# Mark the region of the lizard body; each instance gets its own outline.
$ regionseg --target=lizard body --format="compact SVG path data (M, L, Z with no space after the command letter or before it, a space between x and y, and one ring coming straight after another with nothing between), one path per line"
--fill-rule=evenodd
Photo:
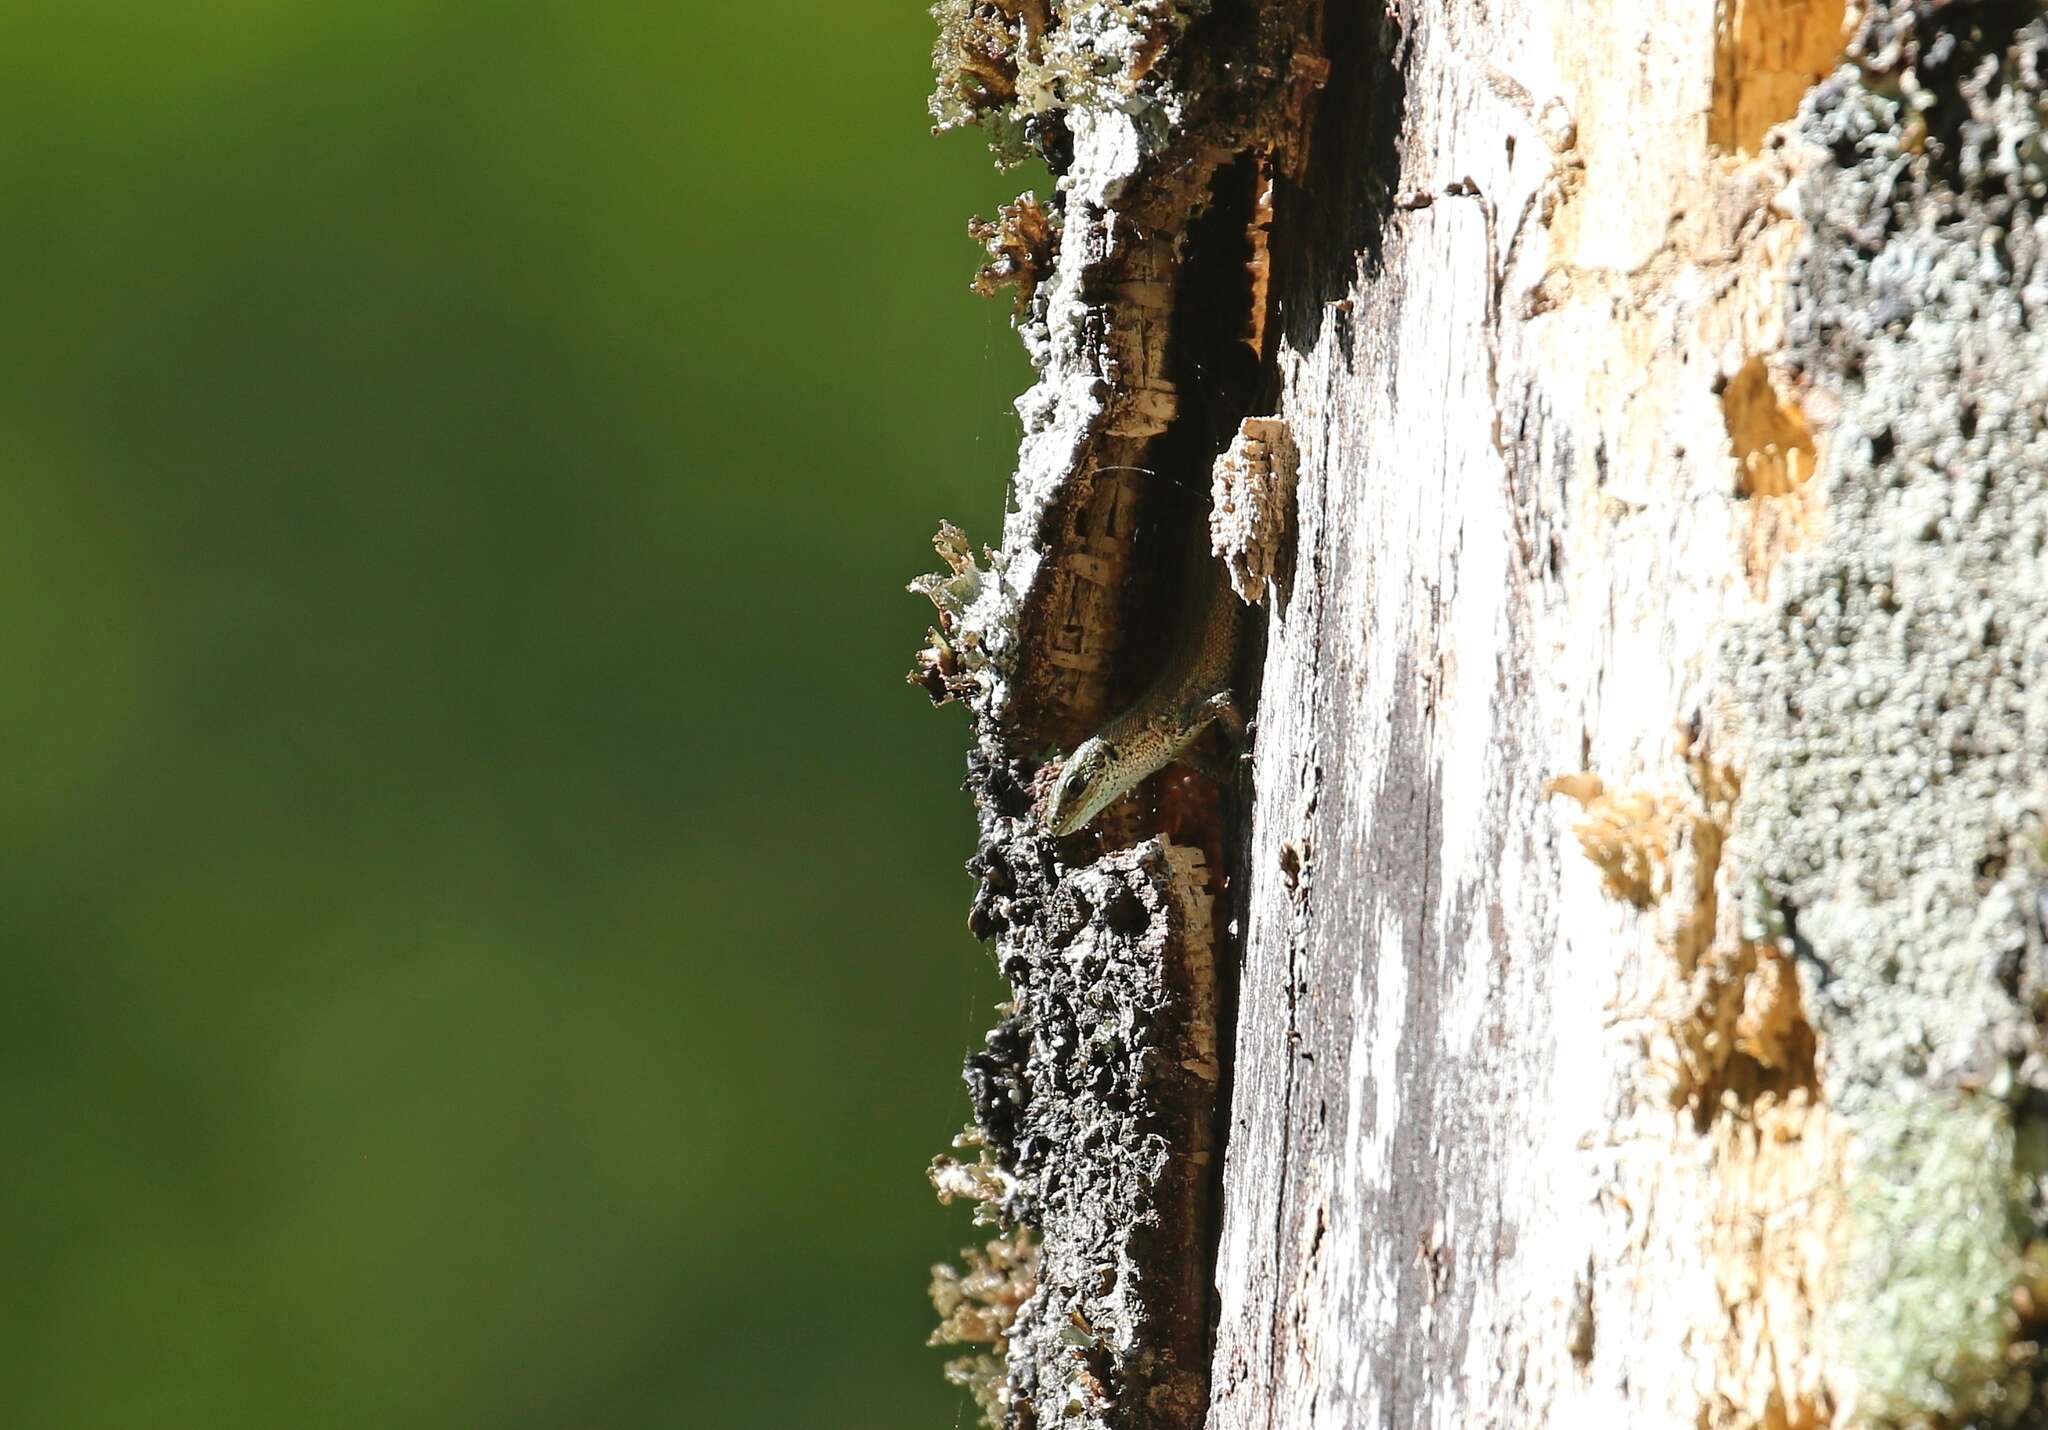
M1242 729L1232 689L1243 622L1243 605L1229 584L1224 567L1202 545L1193 558L1203 567L1194 574L1202 591L1200 608L1184 628L1164 669L1142 698L1078 747L1062 768L1045 809L1044 824L1053 835L1072 834L1153 774L1182 757L1213 722Z

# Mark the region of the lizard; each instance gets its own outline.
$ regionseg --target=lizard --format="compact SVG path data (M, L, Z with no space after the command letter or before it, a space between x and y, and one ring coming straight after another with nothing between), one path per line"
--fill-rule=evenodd
M1044 826L1054 836L1074 833L1157 771L1182 758L1210 725L1219 722L1237 738L1243 734L1243 721L1232 689L1243 626L1243 605L1229 583L1225 569L1201 543L1193 557L1204 569L1195 577L1202 584L1201 607L1182 630L1160 676L1136 703L1114 718L1076 748L1064 764L1044 808Z

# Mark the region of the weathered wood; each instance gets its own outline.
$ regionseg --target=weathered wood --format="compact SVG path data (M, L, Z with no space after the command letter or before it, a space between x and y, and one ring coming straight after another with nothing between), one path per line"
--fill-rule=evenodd
M975 704L985 883L976 916L1007 959L1047 960L1062 891L1106 878L1155 834L1203 846L1220 921L1226 1089L1208 1428L2041 1424L2033 1389L2048 1300L2042 1245L2048 935L2041 912L2048 757L2048 169L2042 137L2048 26L2032 5L1833 1L1445 0L1329 9L1312 52L1253 22L1313 9L1218 6L1222 27L1176 30L1164 53L1188 85L1263 74L1237 101L1138 112L1107 90L1075 100L1057 256L1022 325L1039 365L1005 546L986 575L956 545L926 682ZM1238 810L1164 781L1110 812L1094 845L1031 836L1029 784L1132 688L1179 589L1139 533L1188 519L1186 490L1225 454L1216 527L1240 580L1268 586L1253 764ZM1148 1410L1043 1389L1064 1372L1044 1329L1086 1297L1068 1270L1017 1291L1007 1424L1180 1425L1182 1380ZM1292 551L1274 562L1269 485L1237 507L1253 464L1231 431L1270 398L1297 467ZM1191 316L1245 299L1212 248L1250 253L1257 381L1211 382L1220 329ZM1279 178L1251 220L1217 221L1230 173L1258 157ZM1143 6L1051 5L1063 37ZM1258 64L1187 50L1223 36L1258 49ZM1300 94L1328 72L1306 144ZM1026 34L1037 8L987 0ZM1076 1174L1055 1156L1028 1177Z
M1783 150L1762 137L1840 50L1840 5L1733 6L1716 31L1696 5L1411 6L1346 43L1337 26L1310 191L1328 224L1280 297L1291 317L1283 409L1301 446L1299 575L1270 628L1245 872L1250 884L1226 1172L1212 1427L1897 1424L1944 1416L2029 1424L2028 1180L2014 1158L2012 1099L2037 1061L2029 930L2041 759L2038 538L2048 514L2040 328L2039 162L1994 162L2039 142L2039 22L1992 5L1947 19L1881 6L1861 47L1872 78L1845 70ZM1934 106L1918 122L1896 102L1900 75ZM1971 269L2000 224L2012 233L1997 262ZM1939 305L1949 326L1922 334L1910 318ZM1965 448L1971 412L1999 433Z

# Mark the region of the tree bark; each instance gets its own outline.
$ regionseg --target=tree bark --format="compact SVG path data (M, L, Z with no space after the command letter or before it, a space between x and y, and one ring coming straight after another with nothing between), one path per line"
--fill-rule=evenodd
M976 1160L938 1173L1016 1239L982 1282L942 1286L994 1424L1120 1427L2025 1425L2048 1421L2034 1387L2044 1311L2044 764L2048 753L2048 265L2043 262L2048 24L2033 5L1769 0L1456 0L1375 8L1249 3L1147 28L1145 6L960 3L941 56L953 109L1055 164L1052 221L988 230L999 267L1026 282L1020 327L1038 365L1009 524L985 569L954 534L921 682L974 708L978 913L1017 996L971 1069ZM1143 686L1192 578L1163 534L1204 519L1212 533L1267 617L1242 679L1258 700L1248 768L1233 781L1162 776L1072 840L1042 835L1031 802L1062 754Z

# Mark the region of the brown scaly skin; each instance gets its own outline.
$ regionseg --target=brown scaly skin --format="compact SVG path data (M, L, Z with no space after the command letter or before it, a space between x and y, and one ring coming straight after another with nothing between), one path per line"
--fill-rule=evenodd
M1243 622L1243 605L1228 584L1222 565L1204 552L1201 558L1209 569L1203 606L1163 672L1144 697L1079 746L1065 764L1044 809L1044 825L1052 835L1066 835L1083 828L1105 808L1158 771L1181 758L1210 725L1220 721L1235 734L1243 730L1232 690Z

